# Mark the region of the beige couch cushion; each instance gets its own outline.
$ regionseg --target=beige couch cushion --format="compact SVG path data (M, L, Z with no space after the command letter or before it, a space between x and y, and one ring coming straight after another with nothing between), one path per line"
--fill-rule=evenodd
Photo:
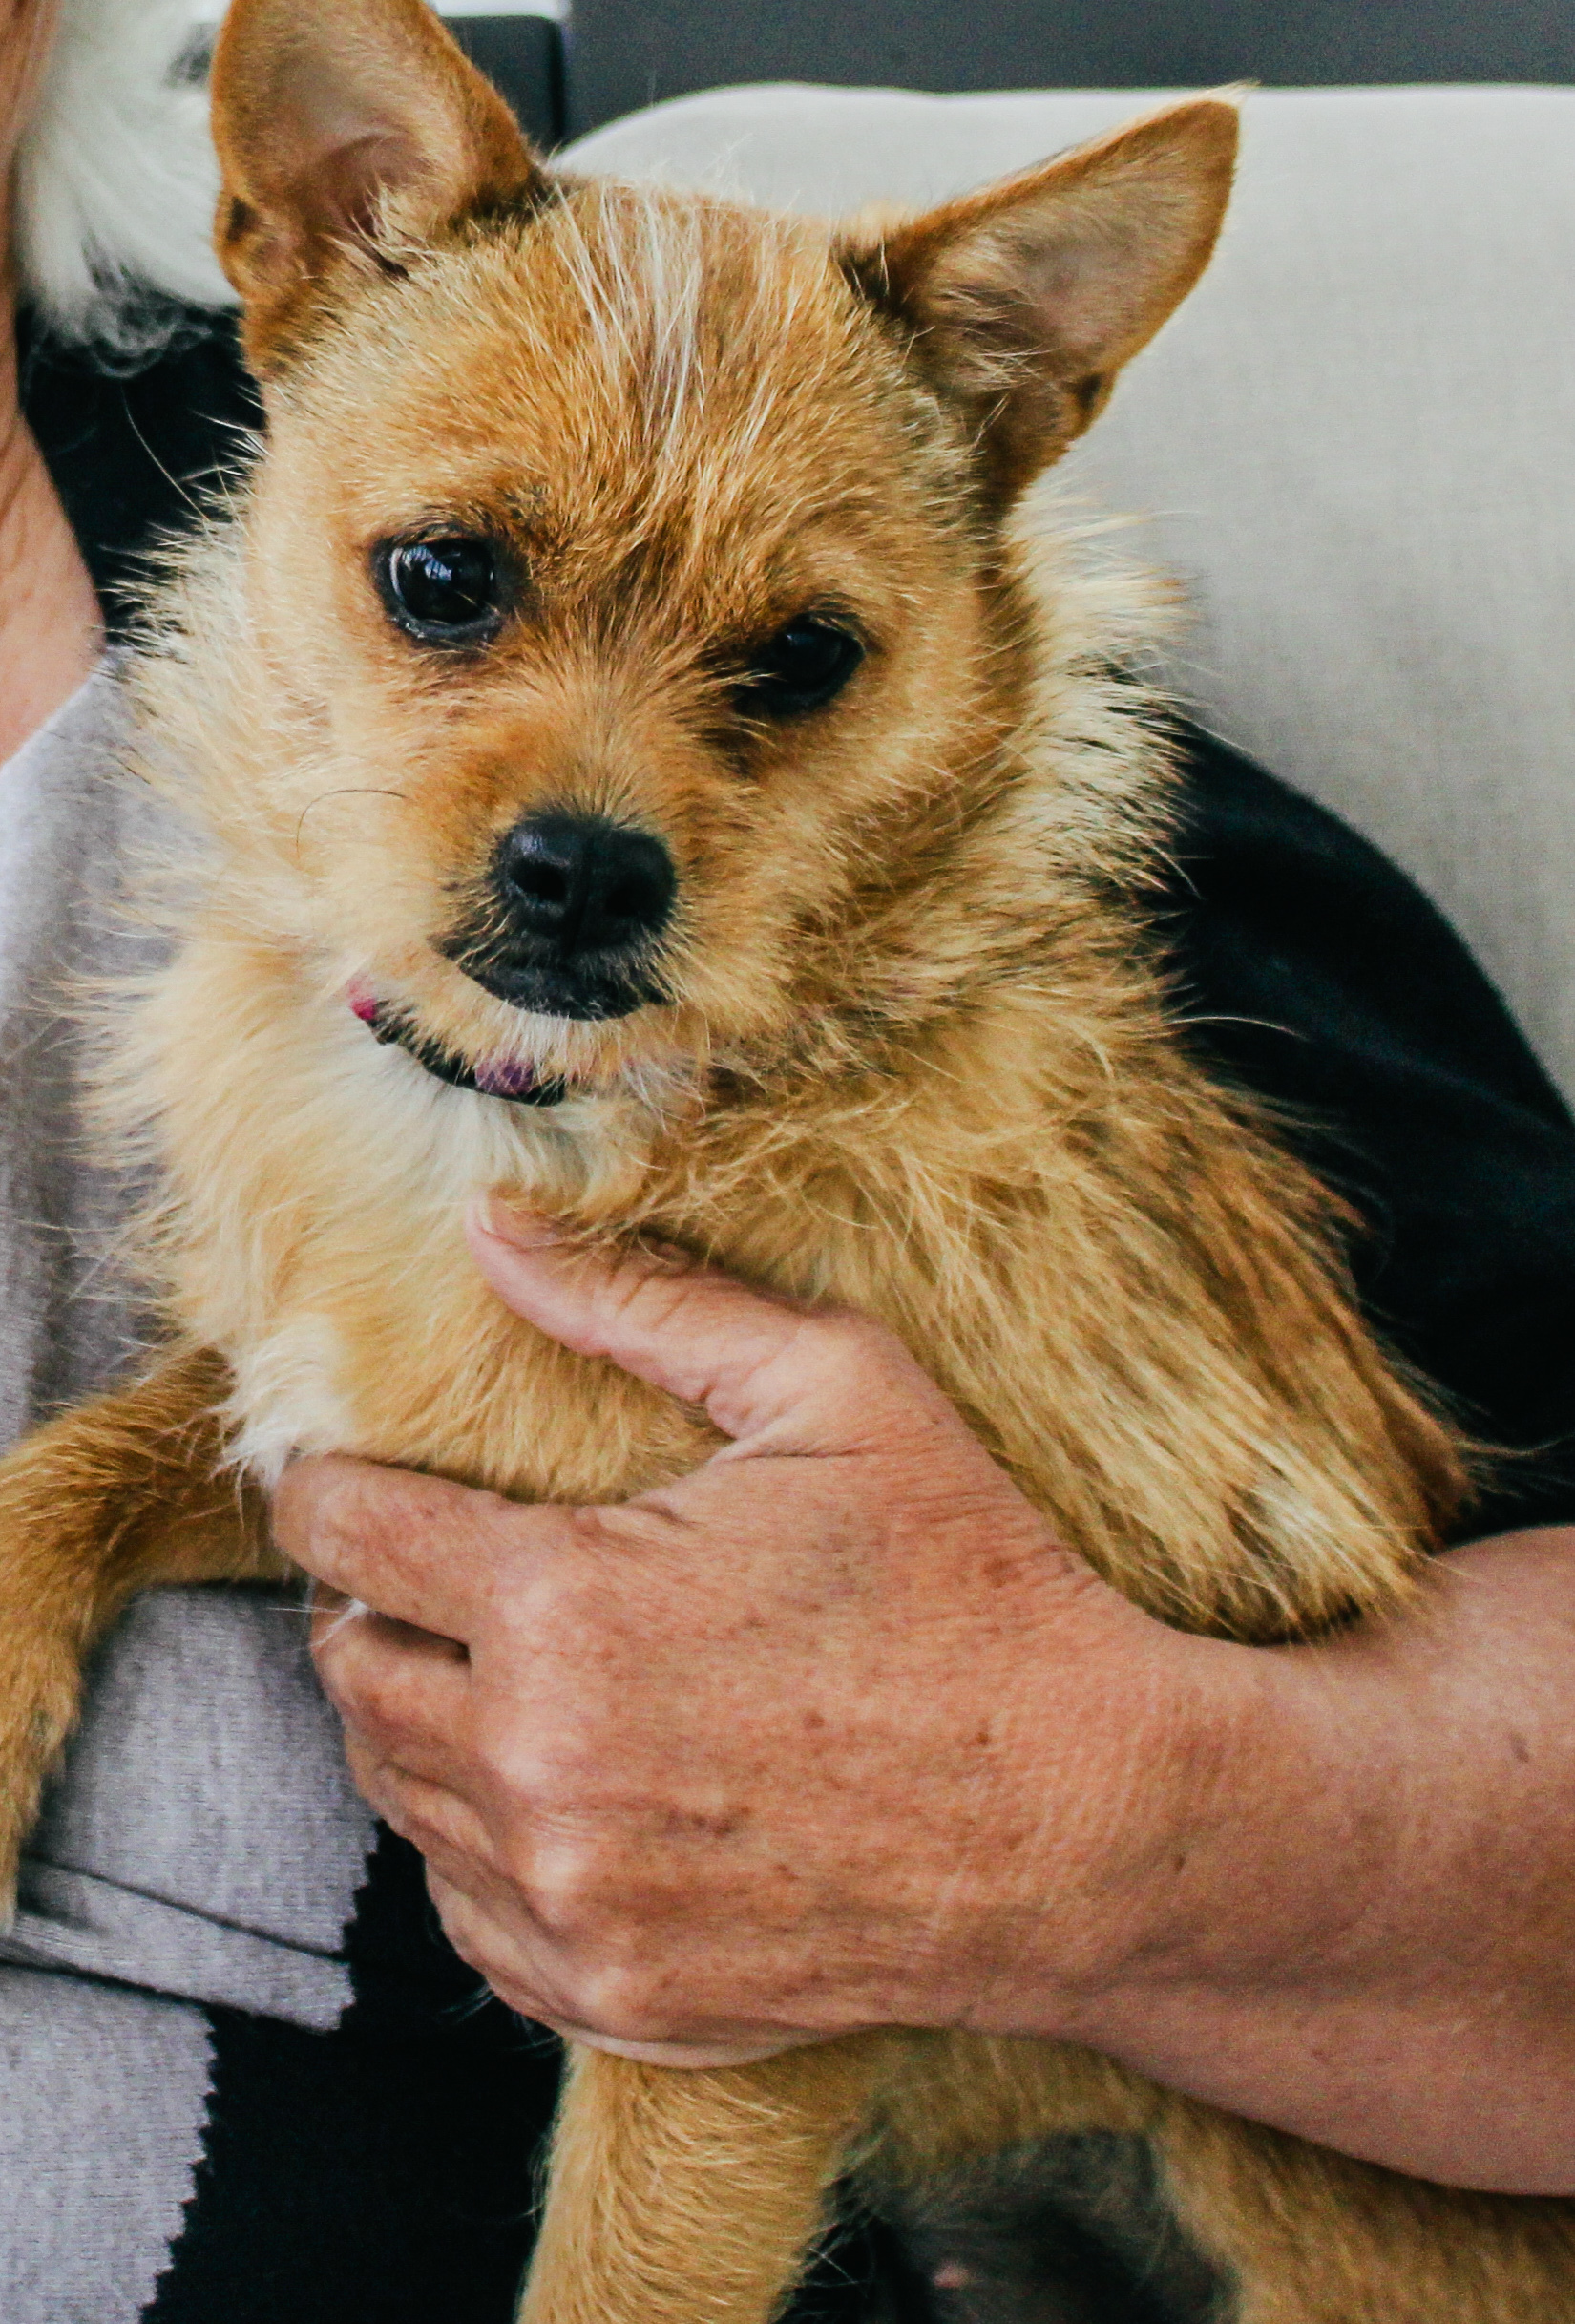
M1061 474L1102 506L1143 514L1142 545L1188 584L1198 614L1172 673L1210 726L1354 821L1417 877L1445 908L1506 994L1565 1091L1575 1096L1575 91L1429 89L1262 93L1250 98L1240 187L1222 248L1198 292L1129 373L1107 414ZM770 203L833 212L879 196L926 202L1025 164L1158 101L1142 92L953 97L775 87L685 98L599 130L573 151L582 166L726 185Z

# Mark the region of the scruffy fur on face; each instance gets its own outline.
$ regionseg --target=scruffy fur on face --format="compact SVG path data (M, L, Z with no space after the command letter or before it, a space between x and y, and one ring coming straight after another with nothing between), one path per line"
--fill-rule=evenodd
M241 506L184 557L141 667L142 765L197 835L178 878L174 960L131 1012L125 1081L166 1189L146 1238L165 1287L173 1350L150 1379L43 1429L0 1468L0 1738L10 1857L74 1705L79 1654L133 1590L170 1577L269 1570L253 1487L236 1511L220 1472L266 1480L292 1448L353 1450L533 1497L608 1501L689 1470L711 1447L704 1426L644 1384L545 1342L480 1284L460 1237L469 1196L503 1187L595 1239L649 1229L780 1289L868 1309L904 1336L1021 1487L1103 1574L1167 1621L1254 1640L1401 1608L1468 1480L1461 1446L1360 1321L1339 1258L1343 1217L1247 1106L1215 1090L1179 1047L1141 899L1166 839L1171 778L1159 711L1128 671L1151 608L1019 514L1021 492L1084 425L1208 260L1229 182L1234 114L1206 99L917 221L832 231L728 203L550 178L417 0L238 0L217 60L216 131L226 180L219 232L268 405L268 443ZM680 2075L589 2053L574 2061L526 2316L536 2324L766 2324L849 2155L907 2216L931 2220L1063 2134L1104 2134L1175 2214L1177 2249L1244 2324L1502 2324L1575 2315L1575 2241L1566 2206L1446 2195L1226 2119L1063 2047L892 2033L728 2071ZM543 974L500 869L567 823L666 866L622 966L553 1009L494 988ZM475 635L430 634L390 579L411 544L481 543ZM802 623L843 641L836 686L808 704L762 683Z

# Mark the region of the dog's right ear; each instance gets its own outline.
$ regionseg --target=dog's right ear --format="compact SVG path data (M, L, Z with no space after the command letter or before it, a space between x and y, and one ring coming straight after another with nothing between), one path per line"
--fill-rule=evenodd
M284 369L354 277L393 270L465 217L538 199L546 182L507 105L420 0L234 0L217 44L213 73L213 128L223 181L215 232L219 257L243 306L243 341L248 360L261 377Z

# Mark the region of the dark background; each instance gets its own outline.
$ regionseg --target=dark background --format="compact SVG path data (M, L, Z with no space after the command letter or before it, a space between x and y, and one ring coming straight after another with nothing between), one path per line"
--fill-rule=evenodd
M1575 81L1575 0L577 0L566 39L545 19L496 16L454 19L454 33L506 92L540 143L574 136L655 100L726 83L781 79L946 91L1066 87L1201 87L1242 79L1290 86L1430 81Z
M559 25L546 18L517 15L458 17L449 20L450 30L470 56L508 98L531 138L544 149L562 141L565 132L564 45Z

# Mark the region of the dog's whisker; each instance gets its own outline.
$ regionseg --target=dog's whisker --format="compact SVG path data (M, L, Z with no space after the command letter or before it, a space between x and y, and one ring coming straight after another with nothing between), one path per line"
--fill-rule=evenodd
M356 785L341 785L320 793L302 810L295 827L295 848L299 855L304 828L309 815L330 799L346 796L377 796L388 798L404 803L408 796L407 792L383 786Z

